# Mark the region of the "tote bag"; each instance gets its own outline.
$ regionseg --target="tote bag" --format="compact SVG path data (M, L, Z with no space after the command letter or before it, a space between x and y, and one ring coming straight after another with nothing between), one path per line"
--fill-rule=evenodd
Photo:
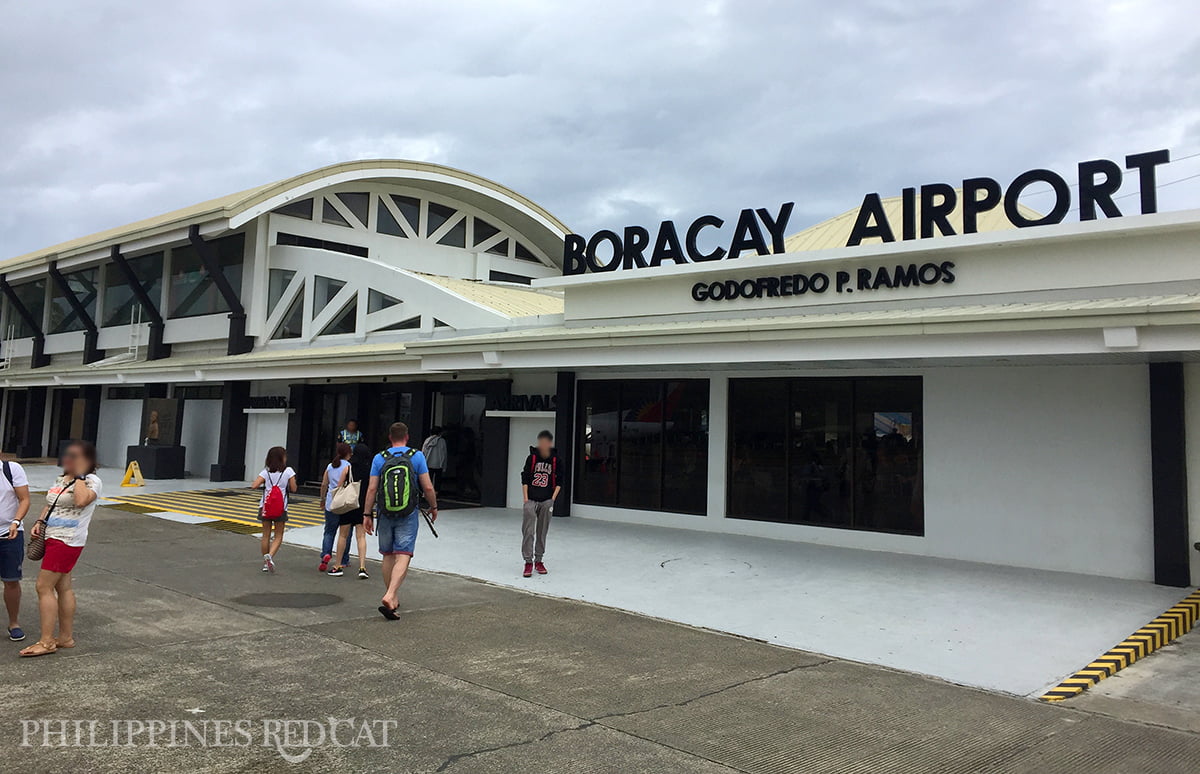
M330 511L336 514L344 514L359 507L360 482L354 480L352 467L347 473L346 480L343 485L334 490Z

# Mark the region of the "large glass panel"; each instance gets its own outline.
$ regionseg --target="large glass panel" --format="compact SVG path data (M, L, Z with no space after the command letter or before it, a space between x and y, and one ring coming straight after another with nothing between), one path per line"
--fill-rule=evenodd
M322 223L348 227L351 225L331 203L328 199L323 200L322 215Z
M855 432L859 442L855 495L855 525L863 528L886 531L919 532L923 531L923 474L920 443L922 418L921 382L919 377L906 378L866 379L856 381L855 408Z
M466 247L466 219L464 218L454 225L438 240L438 244L455 247Z
M368 314L369 314L389 308L401 303L400 299L391 296L374 289L370 289L368 293Z
M392 214L390 210L381 199L378 205L377 220L376 228L378 233L401 237L406 237L408 236Z
M269 272L267 313L273 312L296 273L294 270L278 269L271 269Z
M662 466L662 428L664 409L661 381L631 380L621 384L621 410L620 437L617 466L618 470L618 503L624 507L657 509L661 508Z
M133 309L139 305L136 297L123 271L114 264L110 264L105 268L103 310L101 326L110 326L130 324L133 317ZM163 265L163 252L157 252L141 256L125 259L135 276L146 291L150 299L156 306L161 304ZM146 321L149 317L143 309L142 319Z
M312 317L317 317L347 283L343 281L317 275L314 279L314 296Z
M432 235L445 223L456 214L456 210L450 207L432 202L428 202L428 222L425 236L428 237Z
M44 278L20 284L13 284L13 290L18 299L40 328L42 324L45 308L46 281ZM13 326L16 338L29 337L35 335L35 330L27 324L23 316L19 315L10 303L9 308L9 325Z
M578 419L580 447L578 457L575 500L585 503L615 505L617 501L617 469L619 436L621 416L620 397L620 381L583 381L578 384Z
M703 514L707 508L708 462L708 428L709 384L707 380L689 380L666 383L664 404L662 509L667 511Z
M313 215L313 198L307 198L300 200L292 201L274 210L275 213L304 219L311 220Z
M420 220L420 200L412 197L392 194L391 198L396 205L400 213L407 221L413 232L420 235L419 218Z
M298 338L302 337L303 317L303 308L304 294L300 293L296 297L284 318L272 336L272 339L277 340Z
M507 256L509 249L509 239L503 239L486 249L486 252L492 254Z
M50 307L48 333L59 333L84 330L86 326L84 321L75 311L66 293L62 290L57 282L51 282ZM86 310L90 318L95 319L98 296L98 268L91 268L63 275L71 292Z
M536 263L540 263L539 259L524 245L518 242L515 249L515 256L517 259Z
M500 229L488 222L479 218L474 218L474 245L478 246L492 237L500 233Z
M228 305L219 291L199 255L191 245L172 249L171 259L170 302L170 316L174 318L223 313L230 311ZM210 247L216 254L218 266L236 292L240 292L242 276L244 234L237 234L232 236L210 241Z
M337 197L363 226L367 226L369 205L370 197L368 193L353 192L337 193Z
M728 515L732 517L777 520L783 519L787 511L788 386L785 380L746 380L736 379L729 382L729 411L728 430L730 445L728 485Z
M735 379L730 382L729 421L730 446L728 516L733 517L921 534L923 530L923 474L921 460L921 382L919 377L842 379Z
M319 335L323 336L328 335L349 334L354 333L356 329L357 307L357 296L356 299L349 304L328 324L321 330Z
M851 420L852 389L849 381L829 379L804 379L791 382L790 498L788 512L790 521L847 526L851 524L850 490L851 458L853 443Z

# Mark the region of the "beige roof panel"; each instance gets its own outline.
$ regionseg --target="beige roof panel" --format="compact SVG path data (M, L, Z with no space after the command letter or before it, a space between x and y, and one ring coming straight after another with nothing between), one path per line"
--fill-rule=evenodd
M510 318L519 318L563 314L564 306L562 294L552 291L542 291L427 274L413 272L424 280L451 292L469 301L496 311Z

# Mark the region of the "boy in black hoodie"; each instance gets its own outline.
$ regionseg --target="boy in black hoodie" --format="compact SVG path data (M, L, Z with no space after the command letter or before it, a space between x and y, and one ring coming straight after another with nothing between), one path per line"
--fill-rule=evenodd
M525 563L522 577L530 578L534 570L543 575L548 572L543 562L546 538L555 500L560 492L559 460L552 445L553 436L547 429L538 434L536 447L530 447L530 453L522 470L522 487L524 500L522 528L523 532L522 551Z

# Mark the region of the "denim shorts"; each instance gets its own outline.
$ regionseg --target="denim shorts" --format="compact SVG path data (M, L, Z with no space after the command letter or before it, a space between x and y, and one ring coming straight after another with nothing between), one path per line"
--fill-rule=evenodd
M375 527L379 541L379 550L382 555L401 554L412 556L414 551L420 520L419 512L415 509L408 516L399 518L383 515L378 516Z
M25 534L23 530L18 532L14 539L0 538L0 581L20 581L22 577L22 567L25 556Z

